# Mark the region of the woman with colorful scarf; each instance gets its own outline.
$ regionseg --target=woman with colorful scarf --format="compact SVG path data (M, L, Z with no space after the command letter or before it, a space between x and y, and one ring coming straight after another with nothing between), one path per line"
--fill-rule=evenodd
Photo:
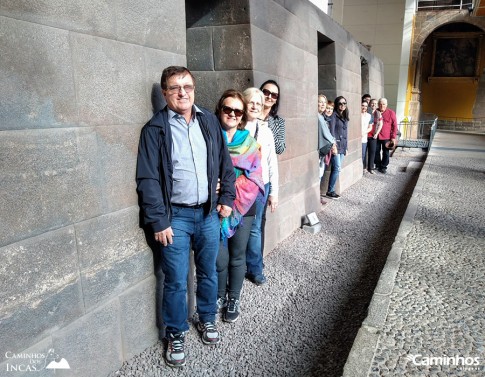
M247 106L241 93L232 89L224 92L217 105L215 112L220 121L234 167L236 178L236 198L234 202L232 214L228 217L221 220L221 243L217 261L218 283L218 302L219 308L224 309L223 320L229 322L235 322L239 316L240 296L246 270L246 249L254 217L256 212L254 203L260 191L264 193L264 187L262 173L260 146L245 128Z

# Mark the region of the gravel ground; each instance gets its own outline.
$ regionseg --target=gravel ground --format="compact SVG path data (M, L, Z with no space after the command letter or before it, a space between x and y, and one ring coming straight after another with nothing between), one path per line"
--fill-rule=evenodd
M469 136L459 140L452 134L438 134L433 145L439 145L430 153L423 171L424 183L418 202L418 207L411 231L407 237L390 302L387 319L380 335L369 376L485 376L485 263L485 198L484 193L485 153L485 137ZM429 357L463 357L470 364L463 366L463 359L429 362L436 365L425 365ZM480 358L479 365L471 365L476 363L475 358ZM457 144L461 148L453 148Z
M193 326L186 337L187 363L185 367L175 370L166 366L162 358L163 346L160 342L124 363L121 369L110 374L109 377L122 376L306 376L332 377L340 376L356 334L366 315L366 311L418 176L418 170L406 168L410 161L423 161L424 155L421 150L397 150L391 161L387 174L367 175L342 194L340 201L329 200L318 215L322 225L321 233L311 234L298 229L265 258L265 270L268 280L266 285L258 287L246 281L243 288L240 319L234 324L218 322L223 341L217 346L204 346Z

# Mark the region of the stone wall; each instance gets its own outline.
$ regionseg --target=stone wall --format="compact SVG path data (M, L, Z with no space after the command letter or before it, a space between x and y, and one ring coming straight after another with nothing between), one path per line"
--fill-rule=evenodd
M299 227L302 214L319 210L318 189L316 104L319 78L318 33L326 36L334 45L335 56L327 59L334 70L334 91L347 97L351 114L350 144L339 187L344 190L361 177L359 115L361 89L360 56L369 62L369 86L382 91L382 64L352 39L344 29L307 1L212 1L206 2L169 0L128 2L44 0L38 2L3 0L0 5L0 85L2 92L0 107L0 168L1 172L0 271L0 372L29 361L8 357L13 353L45 353L52 348L71 365L70 376L103 376L158 340L155 316L155 283L152 253L138 224L138 210L134 178L139 131L154 110L160 107L159 83L161 72L168 65L188 65L197 77L197 102L212 109L221 92L229 87L241 89L274 77L281 85L282 98L281 113L287 120L287 150L280 158L280 206L276 213L268 215L267 252Z

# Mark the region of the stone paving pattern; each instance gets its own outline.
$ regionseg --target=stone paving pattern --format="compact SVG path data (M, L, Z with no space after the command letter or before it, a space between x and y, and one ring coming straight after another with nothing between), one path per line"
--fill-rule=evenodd
M415 216L410 222L411 228L402 245L402 254L387 312L382 308L384 322L381 328L377 327L378 339L370 370L366 366L366 360L350 365L353 358L351 354L345 376L485 376L485 254L485 197L484 193L485 163L485 136L438 132L410 203L410 207L417 205ZM351 353L358 355L364 348L362 342L357 341ZM445 361L437 359L428 363L430 357L455 359Z

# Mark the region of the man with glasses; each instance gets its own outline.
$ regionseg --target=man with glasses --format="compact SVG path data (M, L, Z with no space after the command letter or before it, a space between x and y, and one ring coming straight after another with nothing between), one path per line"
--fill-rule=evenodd
M162 93L167 103L142 129L139 143L136 178L140 205L144 224L153 235L159 249L160 265L164 275L162 313L162 318L168 344L165 361L169 366L178 367L185 365L184 335L189 329L186 293L189 268L189 252L193 248L197 273L197 309L199 320L197 327L204 344L213 345L219 342L219 334L215 324L215 317L217 313L217 283L216 260L219 247L220 217L230 216L235 195L235 176L231 159L222 136L220 124L214 114L194 104L195 79L186 67L170 66L163 71L161 79Z
M382 128L378 135L376 152L375 157L375 165L379 172L386 174L390 158L390 150L386 147L386 143L391 142L393 146L396 144L397 130L397 120L395 112L387 107L388 102L386 98L380 98L378 102L378 107L382 117ZM381 150L382 152L382 158L381 155Z

